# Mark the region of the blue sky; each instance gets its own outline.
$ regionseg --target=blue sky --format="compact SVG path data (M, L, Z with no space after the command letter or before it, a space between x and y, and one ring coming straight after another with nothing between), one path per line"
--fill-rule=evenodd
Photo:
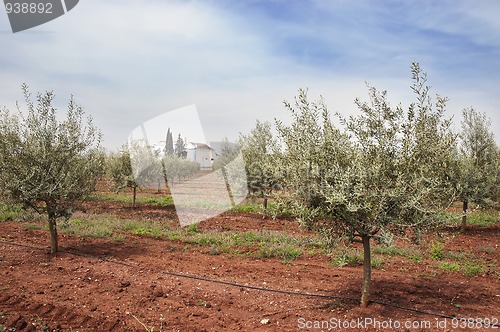
M236 139L240 132L248 132L258 120L288 119L288 115L281 104L284 99L291 100L299 88L308 88L311 100L323 96L331 110L346 114L356 113L354 98L368 99L365 81L381 90L388 90L390 101L406 106L412 102L410 64L416 60L428 74L431 92L450 97L447 113L453 115L458 130L462 108L472 106L490 117L497 141L500 136L500 2L493 0L471 1L422 1L266 0L150 1L114 0L82 0L74 9L58 19L26 31L12 34L5 10L0 12L0 104L12 110L22 98L20 86L25 81L33 92L51 90L55 92L57 105L63 110L71 93L104 132L104 146L114 149L126 142L128 134L140 124L166 112L192 104L196 105L207 140Z

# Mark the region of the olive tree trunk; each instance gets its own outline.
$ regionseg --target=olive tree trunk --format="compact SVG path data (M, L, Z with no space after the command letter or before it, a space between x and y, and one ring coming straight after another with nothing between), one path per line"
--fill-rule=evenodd
M56 219L57 221L56 215L54 212L49 210L48 213L48 217L49 229L51 241L51 253L55 255L58 251L58 239L57 230Z
M371 261L370 240L371 236L367 235L362 235L361 237L363 246L364 258L363 269L364 267L363 280L362 291L360 305L361 307L365 307L368 305L370 297L371 279Z
M133 187L133 202L132 207L135 208L136 206L136 199L137 187L135 184Z
M463 233L465 232L466 228L466 224L467 218L466 213L467 215L468 202L469 201L465 200L463 202L463 212L461 226L460 232Z

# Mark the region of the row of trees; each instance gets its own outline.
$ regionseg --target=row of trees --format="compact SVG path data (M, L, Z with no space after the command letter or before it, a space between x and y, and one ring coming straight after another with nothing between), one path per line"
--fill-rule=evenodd
M52 105L54 97L53 92L38 93L34 102L27 86L23 83L22 90L27 110L23 111L17 103L17 112L13 113L4 107L0 109L0 196L5 197L47 216L51 241L51 253L58 252L57 220L61 218L69 219L74 209L94 190L98 180L106 173L112 178L116 189L122 189L128 186L133 189L133 199L135 207L136 189L140 186L152 186L154 182L159 184L162 180L167 187L175 181L190 176L200 168L197 163L185 160L186 152L185 144L179 135L174 149L172 139L165 147L163 156L140 142L131 142L118 153L107 156L101 146L102 133L94 126L91 117L84 118L84 109L75 103L72 96L69 101L65 119L61 121L57 119L57 111ZM170 129L166 135L171 137ZM167 150L170 145L172 150Z
M115 191L122 190L128 187L132 188L133 200L133 208L136 204L136 197L137 189L141 187L146 188L153 188L157 187L159 192L162 186L168 188L176 182L187 178L191 176L201 168L197 162L186 160L187 153L185 145L179 133L175 147L173 146L172 135L168 128L166 143L163 153L153 149L142 141L131 141L126 145L121 148L119 152L108 155L107 159L106 168L108 176L112 179Z
M371 282L371 261L370 240L383 232L419 234L441 226L440 212L458 198L462 201L465 211L469 203L492 204L498 201L500 183L500 152L489 129L490 123L485 115L470 108L463 111L462 130L458 135L451 130L452 120L445 117L447 99L439 96L431 98L425 74L415 62L411 68L415 101L406 109L388 104L386 92L369 87L369 102L355 100L360 114L348 118L335 114L341 126L336 126L324 101L309 102L306 90L300 90L294 104L284 102L293 117L290 126L276 120L277 137L273 137L271 124L258 122L249 134L240 138L240 145L246 165L249 192L264 198L265 205L273 190L280 190L280 200L293 207L300 221L311 228L319 225L333 235L361 242L364 250L364 272L361 305L366 306L369 301ZM84 119L83 109L70 98L66 120L58 121L52 103L54 96L52 92L37 95L36 106L32 101L27 86L22 85L28 112L13 114L4 108L0 110L0 191L28 207L47 215L51 237L51 252L57 252L57 219L70 216L75 204L93 191L98 179L106 170L105 156L100 146L101 135L90 118ZM176 179L189 176L199 168L198 164L184 159L183 142L179 134L175 148L169 129L163 156L141 142L131 142L117 154L108 157L107 168L117 187L131 186L135 191L138 186L152 186L151 181L171 183ZM220 168L239 152L227 148L226 155L219 159Z
M470 108L463 111L462 131L458 134L453 132L451 119L445 116L447 99L440 96L431 97L426 75L416 62L411 67L413 83L411 87L416 99L405 111L401 105L391 106L387 99L387 92L368 86L370 100L366 102L356 99L360 114L347 118L335 113L341 128L336 127L332 121L332 116L323 100L309 102L306 90L300 90L294 104L284 102L292 117L290 126L276 119L277 138L273 136L271 124L258 122L249 135L241 136L240 144L246 164L249 192L264 198L264 206L273 189L280 190L277 198L293 209L301 222L309 227L320 227L331 235L363 243L364 253L364 274L361 301L362 306L368 305L371 283L371 261L370 240L386 232L394 234L421 234L442 225L441 211L457 199L464 202L463 229L468 202L479 204L492 204L498 201L500 184L500 152L489 129L489 121L485 115Z

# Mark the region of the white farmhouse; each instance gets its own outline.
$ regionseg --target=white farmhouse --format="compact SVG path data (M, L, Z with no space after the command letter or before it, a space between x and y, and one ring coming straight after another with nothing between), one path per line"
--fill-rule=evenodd
M204 143L190 142L187 145L187 155L186 160L194 161L200 164L200 170L212 170L212 166L214 151L211 147Z

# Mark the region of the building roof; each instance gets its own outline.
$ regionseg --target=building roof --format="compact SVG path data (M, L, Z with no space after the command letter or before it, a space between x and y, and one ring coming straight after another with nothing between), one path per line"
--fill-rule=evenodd
M188 149L202 148L206 149L215 150L206 144L205 143L191 142L190 142L188 143L192 145L192 147L188 147Z

